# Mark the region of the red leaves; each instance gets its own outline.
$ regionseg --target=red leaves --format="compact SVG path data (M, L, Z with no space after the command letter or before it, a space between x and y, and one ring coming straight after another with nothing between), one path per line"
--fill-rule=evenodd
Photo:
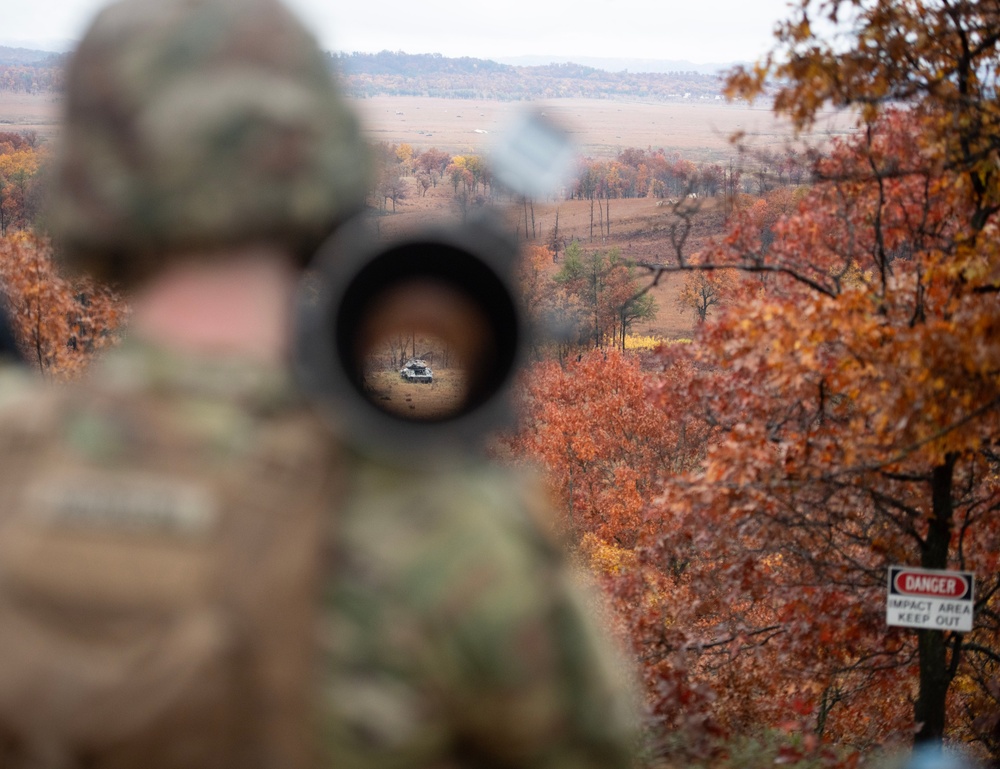
M990 689L1000 648L996 570L1000 557L1000 378L1000 231L992 207L1000 198L997 170L950 165L956 148L938 112L918 109L888 114L855 138L841 143L816 167L818 182L801 198L773 199L738 212L727 235L703 254L706 261L747 271L725 312L708 316L693 345L663 350L659 369L642 388L629 376L606 377L610 367L593 356L570 370L541 366L528 391L530 421L518 441L553 472L570 524L605 544L587 551L615 567L603 570L644 672L650 706L661 728L755 732L785 725L797 733L778 759L850 766L852 761L823 748L827 740L869 747L912 729L920 655L914 636L884 625L885 568L888 563L918 563L929 554L984 576L989 605L970 638L947 637L955 662L949 714L952 735L1000 750L995 723L974 716L998 704ZM833 59L820 54L788 64L799 103L780 101L807 121L820 100L864 73L848 72L838 84ZM655 414L633 402L644 395Z
M523 397L524 427L512 440L515 451L543 464L564 503L564 524L577 536L590 531L605 541L632 547L644 525L644 510L658 479L664 474L673 436L663 414L645 399L645 381L636 359L615 351L592 351L564 369L553 363L538 363L532 371Z
M872 744L912 726L910 703L897 692L915 690L915 639L884 629L884 570L888 562L919 562L944 508L953 526L944 547L977 571L996 563L997 518L978 515L979 505L1000 510L995 453L984 457L980 448L995 445L1000 429L999 304L981 281L1000 270L995 237L969 237L975 210L955 177L902 173L917 125L912 116L892 115L858 143L842 145L823 168L834 177L815 186L797 209L771 226L774 239L765 250L760 234L764 209L751 209L734 219L733 230L710 254L713 264L740 264L769 278L701 331L689 354L688 380L656 392L666 410L672 394L694 421L703 419L709 438L699 469L666 481L657 518L672 527L651 545L650 560L664 564L688 541L694 548L683 574L690 604L674 608L670 621L699 640L692 674L721 693L711 710L723 725L773 725L795 720L832 738ZM933 479L957 457L947 509L931 493ZM995 653L1000 641L994 627L977 640ZM804 703L819 703L809 723L802 722ZM715 640L733 638L724 655ZM874 176L873 169L897 169L892 175Z

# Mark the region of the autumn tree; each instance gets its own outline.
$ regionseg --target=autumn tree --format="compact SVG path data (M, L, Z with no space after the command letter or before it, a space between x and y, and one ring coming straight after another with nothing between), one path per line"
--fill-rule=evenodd
M46 151L38 145L37 138L34 134L20 134L9 132L0 132L0 238L10 232L31 228L38 213L40 171L47 157Z
M514 455L541 463L559 496L562 522L577 543L588 533L601 540L629 550L634 547L646 523L642 515L648 498L672 460L677 437L670 430L664 413L646 399L646 380L635 357L613 350L592 350L564 366L547 360L534 365L521 395L522 429L513 437Z
M60 275L56 267L51 246L43 239L23 233L0 238L0 283L3 287L3 298L23 358L47 376L57 379L71 379L81 374L92 356L116 341L127 311L124 301L114 292L87 279L68 280Z
M400 155L400 149L397 145L384 142L380 142L372 145L372 152L374 165L372 195L377 203L377 207L380 214L386 213L389 201L392 205L392 211L395 212L397 203L405 198L407 194L407 185L404 175L403 158L408 156L405 150Z
M715 648L713 637L744 639L730 649L729 670L776 655L771 692L794 692L753 717L773 722L808 712L813 732L829 739L870 745L915 729L918 741L941 742L947 724L952 738L988 745L989 736L969 704L969 691L987 699L994 690L1000 638L996 609L1000 492L997 469L1000 345L1000 271L993 212L984 210L985 192L967 179L968 169L941 166L934 122L921 110L881 111L815 168L820 182L773 229L773 240L763 249L760 229L737 217L727 237L690 269L728 267L771 277L761 290L705 327L699 338L697 377L681 397L718 433L699 470L669 481L661 514L669 524L651 549L661 559L697 540L701 547L687 568L704 586L701 613L685 624L708 631L697 649ZM974 632L887 629L883 623L886 568L892 563L973 570L979 579ZM962 681L961 696L948 697L955 681Z
M693 379L693 370L689 355L664 356L663 368L654 375L643 371L639 357L612 350L592 350L564 362L543 361L533 365L520 390L521 429L502 440L499 453L510 460L541 465L552 487L560 522L575 553L586 561L604 588L614 611L606 623L618 630L639 661L651 720L647 734L651 756L663 752L655 743L670 736L680 736L690 753L706 746L711 698L708 687L697 682L676 664L672 651L687 641L684 629L673 620L692 595L683 564L687 554L678 552L666 559L645 558L641 544L663 531L663 521L648 515L649 500L659 495L664 478L698 465L708 441L704 422L689 418L689 404L672 396L680 385Z
M651 294L640 289L638 273L634 265L621 257L617 248L606 251L586 251L575 241L567 247L560 269L554 278L586 308L589 318L586 328L581 329L581 338L588 338L596 348L610 343L624 348L624 339L635 320L654 318L657 310L655 301Z
M726 173L724 167L718 164L713 164L702 167L698 175L697 182L697 186L700 193L706 196L713 197L719 194L724 188Z
M738 287L738 280L733 270L705 270L695 269L688 272L685 276L676 300L678 308L684 311L693 311L699 323L705 323L711 308L721 305L732 299ZM696 267L699 263L699 258L693 257L690 263Z
M414 150L411 144L404 142L395 147L395 153L404 173L412 173L414 162Z
M416 167L420 170L430 175L435 186L443 174L445 169L451 161L451 156L446 152L433 148L429 148L419 154L416 158Z
M800 129L811 126L823 104L858 109L865 138L860 162L822 167L821 177L861 185L869 202L862 230L878 318L893 317L887 297L908 296L897 324L880 323L893 329L892 343L876 347L879 361L886 347L909 357L909 364L885 363L882 402L875 430L884 443L881 455L855 459L920 488L919 521L908 549L924 567L939 568L971 562L972 543L988 528L980 515L993 507L989 478L996 478L991 452L997 441L997 377L1000 355L994 345L980 340L996 337L1000 269L996 246L997 213L1000 208L1000 107L995 97L1000 60L1000 4L991 2L875 2L863 5L832 0L802 3L778 29L776 51L751 71L738 69L729 80L732 94L753 97L774 81L774 110L789 116ZM914 713L918 741L941 741L946 725L946 696L961 664L965 638L933 631L918 631L920 685ZM902 151L886 151L884 137L903 118L885 115L893 103L908 107ZM814 22L820 15L834 23L841 34L835 43L817 34ZM964 656L992 655L994 647L972 642ZM991 615L987 599L979 599L979 630ZM977 573L994 574L987 562L977 563ZM889 198L900 189L908 206ZM992 596L993 584L988 580L983 595ZM845 200L831 201L845 211Z
M554 357L562 363L575 352L581 329L585 328L588 313L579 300L555 280L551 268L554 253L547 247L534 245L523 248L516 265L516 276L526 317L529 323L538 333L530 335L533 356L539 359Z

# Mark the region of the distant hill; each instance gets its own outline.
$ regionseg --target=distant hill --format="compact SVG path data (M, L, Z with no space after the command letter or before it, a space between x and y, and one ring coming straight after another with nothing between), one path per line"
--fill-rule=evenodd
M468 57L451 58L436 54L412 54L385 51L378 53L334 53L328 54L348 93L359 98L381 95L431 96L447 98L511 100L573 98L668 100L715 98L722 92L719 75L692 70L665 72L612 71L577 63L553 63L537 65L518 65ZM0 46L0 90L33 93L61 90L67 54Z
M63 83L63 74L67 55L25 48L16 48L0 46L0 91L20 93L45 93L62 91Z
M353 96L397 95L514 100L541 98L619 98L665 100L691 98L713 98L721 93L721 78L717 75L694 71L654 72L609 71L575 63L554 63L531 66L523 66L467 57L450 58L437 54L408 54L401 52L383 51L377 54L357 53L331 55L344 80L348 92Z
M501 57L496 60L506 64L527 67L570 62L610 72L655 73L670 73L693 72L706 75L716 75L729 69L741 62L707 63L698 64L685 60L599 57L595 56L579 57L533 56L520 56L516 57Z
M67 39L27 39L4 36L0 29L0 47L15 48L20 48L43 53L66 53L74 49L78 41Z
M64 56L55 52L18 47L0 46L0 65L16 66L20 65L37 66L60 66Z

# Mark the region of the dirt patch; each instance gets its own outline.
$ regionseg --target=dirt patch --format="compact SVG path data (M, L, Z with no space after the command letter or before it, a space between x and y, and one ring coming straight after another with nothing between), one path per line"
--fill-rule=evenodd
M559 240L566 244L576 240L584 250L618 251L624 257L638 264L675 264L677 256L671 233L682 223L671 207L662 205L653 198L610 200L610 205L602 214L594 207L594 223L591 229L591 204L586 199L545 203L535 205L535 238L531 242L549 243L556 225L557 213ZM678 306L678 296L685 279L684 275L670 274L662 277L650 292L656 301L657 313L654 319L636 322L630 332L637 336L653 336L666 339L691 338L695 319L693 311ZM689 258L703 248L709 238L721 232L725 222L720 200L704 199L689 203L692 226L685 240L677 244L685 258ZM652 281L652 273L639 269L640 286ZM603 217L610 217L610 234L601 235L601 225L608 221ZM551 268L553 275L561 266L556 262Z
M417 383L403 381L397 370L370 371L366 376L366 381L372 393L372 402L382 410L402 418L421 421L433 421L453 416L462 409L467 394L466 375L462 369L435 369L433 383Z

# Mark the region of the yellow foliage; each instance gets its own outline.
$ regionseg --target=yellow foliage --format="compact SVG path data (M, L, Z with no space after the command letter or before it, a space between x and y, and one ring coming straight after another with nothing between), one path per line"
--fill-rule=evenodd
M604 575L614 575L634 566L636 562L636 556L633 551L613 545L602 540L592 533L588 532L583 536L580 546L581 552L585 557L590 568L595 574Z
M631 350L653 350L660 346L665 342L662 338L652 335L648 335L642 336L638 335L626 334L625 341L625 348Z
M0 174L7 177L22 173L30 177L37 172L42 156L40 151L32 149L26 149L0 155Z
M625 348L628 350L654 350L662 346L666 346L678 344L689 344L693 341L689 338L668 339L653 335L639 335L627 334L625 340Z

